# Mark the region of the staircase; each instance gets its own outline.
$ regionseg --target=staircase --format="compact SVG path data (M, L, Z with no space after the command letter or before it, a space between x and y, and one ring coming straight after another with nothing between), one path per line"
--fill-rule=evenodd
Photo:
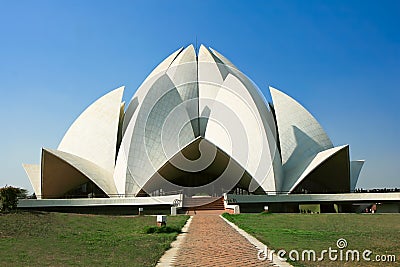
M185 197L183 201L183 210L186 214L190 215L199 214L221 214L225 212L224 204L224 200L223 197Z

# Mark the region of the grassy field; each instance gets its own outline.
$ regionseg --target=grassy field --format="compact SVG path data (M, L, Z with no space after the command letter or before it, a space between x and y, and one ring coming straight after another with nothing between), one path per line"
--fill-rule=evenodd
M146 234L144 228L155 225L155 216L120 217L116 216L84 215L56 213L38 213L18 212L20 213L0 215L0 266L154 266L158 260L176 237L177 233L168 233ZM169 216L167 222L169 226L182 228L189 216Z
M291 262L295 266L400 266L400 214L246 214L232 215L224 214L224 217L233 222L247 232L254 236L268 246L276 250L283 249L288 252L294 249L300 251L300 260L302 250L315 250L318 259L322 250L331 248L338 249L336 243L339 238L344 238L347 242L347 247L343 249L344 253L348 250L358 250L362 252L367 249L374 251L370 258L375 260L375 255L387 255L395 254L397 263L368 262L361 260L360 262L330 261L327 253L325 256L325 260L321 262Z

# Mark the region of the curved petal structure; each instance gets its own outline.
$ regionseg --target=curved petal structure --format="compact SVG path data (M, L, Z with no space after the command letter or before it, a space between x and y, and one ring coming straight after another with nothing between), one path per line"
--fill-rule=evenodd
M323 173L325 183L332 183L333 185L329 187L341 187L344 192L349 191L349 166L345 163L349 161L348 156L348 145L336 147L319 152L312 160L310 164L306 168L299 178L294 184L290 186L289 193L293 192L302 182L307 179L312 179L310 174L318 168L324 167L323 164L328 165L334 156L338 157L344 163L339 165L335 164L335 168L333 171L326 168L324 169L325 173ZM329 186L321 186L319 190L326 190ZM338 166L343 166L343 168L338 168ZM343 179L340 181L336 179Z
M42 186L43 184L42 194L44 198L53 198L61 196L70 190L88 181L91 181L99 187L106 194L110 196L118 194L112 179L112 173L89 161L74 155L60 151L47 149L43 149L42 154Z
M269 174L270 178L264 181L272 179L275 181L269 182L274 184L274 190L269 186L263 186L265 190L281 191L283 179L283 172L281 164L281 157L277 147L278 135L276 131L276 123L272 114L262 93L255 84L225 57L213 49L210 49L217 63L220 62L219 66L223 66L228 73L236 77L243 84L247 91L246 94L250 96L252 100L247 100L248 103L252 103L252 107L263 126L266 135L263 140L265 142L262 147L269 146L268 150L272 161Z
M351 161L350 164L350 190L353 191L355 190L358 179L362 168L365 162L364 160L358 160L354 161Z
M193 46L189 46L176 55L165 72L155 74L140 87L133 98L135 109L129 122L125 121L127 127L122 141L115 172L114 177L119 193L131 194L136 195L146 182L177 153L200 136L204 138L226 153L237 162L253 177L255 186L247 189L251 191L257 190L260 185L266 191L274 192L280 190L282 178L279 153L274 135L274 129L270 128L273 117L265 102L254 85L243 75L237 70L230 70L231 66L226 64L216 55L201 45L197 58ZM184 169L188 166L174 166L179 169ZM243 174L238 174L238 181Z
M197 67L196 54L193 45L190 45L181 52L171 64L167 71L167 73L173 83L181 98L182 104L185 108L190 119L191 124L195 136L199 136L199 131L198 116L199 111L198 102L199 93L197 77Z
M120 87L97 100L82 113L71 126L60 143L58 150L72 154L92 162L111 173L114 171L120 114L120 109L124 87Z
M296 182L315 156L320 152L333 147L332 143L321 126L313 116L302 106L296 101L282 92L274 88L270 87L271 96L273 100L279 138L282 163L285 179L283 191L290 185Z
M27 175L28 176L37 198L40 199L42 194L41 191L41 172L40 165L36 164L23 164L23 167Z
M140 89L140 88L148 86L150 86L152 83L148 81L153 80L154 82L154 77L157 77L168 69L172 62L180 53L183 49L184 48L180 48L169 56L163 61L152 71L139 88L138 91L147 92L147 90L145 89ZM131 121L132 117L136 110L138 105L139 100L142 100L143 95L136 93L134 97L132 98L126 111L125 114L122 131L125 133L127 126L128 128L128 123Z
M128 158L131 145L131 141L134 127L137 115L128 125L120 145L116 162L115 171L114 169L113 179L117 189L119 195L126 195L126 183L127 177L130 177L129 181L133 181L133 174L129 172L128 165ZM133 192L139 192L140 188L137 183L133 183L130 187Z
M362 165L360 161L350 163L348 146L334 147L328 136L313 116L295 100L278 90L270 87L273 103L268 103L257 86L223 55L212 49L201 45L197 54L193 44L174 52L156 67L138 88L124 112L125 105L122 101L123 87L114 90L97 100L83 112L67 131L57 150L43 149L41 166L24 165L36 193L46 198L60 197L89 181L95 185L97 190L109 196L149 196L179 191L186 195L217 195L237 191L255 194L270 194L300 192L347 192L355 187Z

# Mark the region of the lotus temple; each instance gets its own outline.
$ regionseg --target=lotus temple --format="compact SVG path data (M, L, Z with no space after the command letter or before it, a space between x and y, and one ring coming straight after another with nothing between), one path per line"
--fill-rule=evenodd
M158 65L146 78L128 103L123 102L124 86L113 90L93 102L69 127L57 148L42 148L40 164L23 164L37 198L20 202L21 208L66 209L135 209L141 207L147 210L198 208L222 208L233 212L269 209L286 212L299 211L301 205L318 204L323 209L330 210L335 207L342 211L377 202L386 203L388 208L393 208L390 194L353 194L364 160L351 160L349 145L335 146L323 128L309 111L285 92L269 87L272 102L268 103L259 88L231 62L215 50L201 45L198 50L192 44L173 53Z

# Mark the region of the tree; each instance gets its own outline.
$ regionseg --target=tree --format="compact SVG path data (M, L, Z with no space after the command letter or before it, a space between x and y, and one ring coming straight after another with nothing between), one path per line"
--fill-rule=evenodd
M28 191L25 189L10 186L6 186L2 188L0 188L0 200L1 204L0 211L3 212L7 212L13 210L17 208L18 200L18 198L25 198L27 195Z

